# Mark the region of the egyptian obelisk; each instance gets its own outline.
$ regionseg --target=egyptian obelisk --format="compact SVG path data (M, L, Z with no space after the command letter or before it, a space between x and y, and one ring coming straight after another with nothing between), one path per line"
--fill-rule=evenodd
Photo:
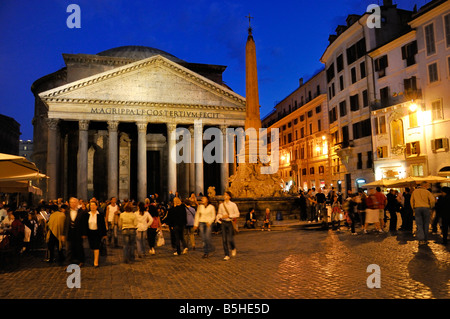
M235 174L229 178L230 186L228 189L232 193L234 197L249 198L274 197L281 196L281 192L280 181L278 173L272 174L262 174L261 171L262 164L259 159L258 149L259 139L259 130L261 126L257 71L255 42L253 38L250 22L251 16L249 15L249 24L247 41L246 46L246 111L245 130L246 134L245 147L245 152L238 154L239 163ZM255 136L251 140L247 134L250 130L254 130Z
M249 128L253 128L258 131L261 127L259 98L258 83L257 71L256 52L256 48L252 33L252 29L250 23L251 16L249 14L249 24L247 41L246 46L246 110L245 131Z

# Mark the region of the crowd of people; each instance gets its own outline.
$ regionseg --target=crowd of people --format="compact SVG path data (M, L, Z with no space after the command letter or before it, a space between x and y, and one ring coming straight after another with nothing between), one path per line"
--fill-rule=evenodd
M399 231L414 233L420 245L427 244L429 233L437 234L439 224L442 237L442 244L448 245L448 231L450 220L450 187L438 187L433 193L430 187L430 183L423 182L414 189L406 187L402 193L395 189L390 189L385 195L378 186L365 191L361 189L356 192L348 191L346 195L336 192L334 188L330 189L326 195L321 187L317 191L313 188L299 194L299 201L301 220L309 222L321 222L324 229L328 229L330 223L333 230L340 230L342 226L347 227L353 235L357 235L357 224L361 229L362 233L367 234L372 224L375 232L388 232L395 234ZM402 223L399 225L399 218Z
M86 201L72 197L65 201L60 199L47 202L41 201L36 208L30 208L25 205L15 209L0 203L1 233L3 238L1 248L10 247L20 254L38 248L46 247L46 262L62 265L66 263L82 265L86 262L85 245L93 252L93 267L99 267L100 256L106 255L108 249L119 248L119 238L122 245L124 263L132 263L138 258L155 255L159 238L164 230L170 233L170 244L175 256L186 254L191 249L196 250L196 235L200 235L203 251L203 258L207 258L215 249L212 244L212 233L221 232L225 261L236 255L236 246L234 238L236 227L235 221L240 215L237 205L231 201L231 193L226 191L223 202L216 207L212 205L208 196L191 194L191 197L182 200L177 193L170 193L168 203L161 202L157 193L141 202L130 200L120 201L115 197L101 203L95 198Z

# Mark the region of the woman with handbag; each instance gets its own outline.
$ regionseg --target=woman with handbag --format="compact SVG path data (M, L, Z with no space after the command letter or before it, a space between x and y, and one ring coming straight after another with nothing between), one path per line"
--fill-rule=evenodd
M145 235L148 229L152 223L153 219L147 210L143 202L138 202L137 206L138 210L135 213L137 221L136 240L138 258L144 257L145 253Z

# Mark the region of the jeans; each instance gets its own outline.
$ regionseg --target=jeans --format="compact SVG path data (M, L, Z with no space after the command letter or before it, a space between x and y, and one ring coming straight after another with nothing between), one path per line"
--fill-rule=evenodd
M150 248L154 248L156 243L157 228L150 228L150 226L147 230L147 235L148 243Z
M188 247L195 248L195 232L193 228L193 226L186 226L184 230L184 235L187 246Z
M123 249L123 255L125 262L134 261L135 259L135 252L136 234L136 230L134 229L123 229L122 232L124 246Z
M107 234L108 240L108 244L111 244L112 240L114 241L114 246L117 247L118 245L118 226L111 222L108 222L108 229Z
M211 225L208 226L206 223L200 222L199 224L199 228L203 243L203 247L205 255L206 254L208 254L213 251L213 248L211 240L211 231L212 233Z
M415 218L417 229L417 240L420 241L426 241L428 240L428 236L430 220L430 208L426 207L416 207L415 210Z
M181 253L181 249L187 248L187 246L186 242L184 238L184 227L179 225L175 225L173 228L173 232L175 243L176 250L179 256Z
M137 251L139 255L143 255L145 252L145 235L146 231L136 231L136 239Z
M234 236L234 232L233 223L230 221L222 221L222 239L225 256L230 256L229 251L230 247L233 251L235 248Z

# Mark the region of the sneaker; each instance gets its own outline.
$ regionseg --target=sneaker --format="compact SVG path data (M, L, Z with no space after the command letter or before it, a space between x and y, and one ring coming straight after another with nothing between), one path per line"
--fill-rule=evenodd
M183 249L182 254L186 254L188 252L188 248L184 248L184 251Z
M174 252L173 255L177 256L180 255L176 252Z
M366 234L368 233L366 229L364 229L363 233Z
M352 233L352 235L358 235L358 233L354 232L356 233Z
M229 256L225 256L223 260L226 261L227 261L231 258Z
M231 252L231 256L234 257L235 257L237 252L236 253L236 249L233 249Z

